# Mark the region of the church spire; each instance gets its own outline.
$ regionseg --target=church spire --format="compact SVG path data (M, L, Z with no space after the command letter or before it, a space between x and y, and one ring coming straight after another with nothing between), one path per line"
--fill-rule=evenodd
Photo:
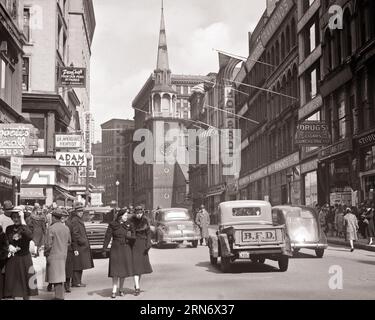
M168 54L167 43L165 26L164 15L164 9L163 0L162 0L161 5L161 17L160 28L159 41L158 48L157 65L156 70L169 70L169 65Z

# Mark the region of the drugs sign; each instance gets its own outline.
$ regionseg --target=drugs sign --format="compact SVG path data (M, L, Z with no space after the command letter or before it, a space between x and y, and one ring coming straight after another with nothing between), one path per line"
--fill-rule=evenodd
M295 142L300 145L309 146L320 146L327 145L331 144L331 138L328 125L323 121L305 121L298 124L295 137Z
M83 167L87 166L87 160L86 155L85 153L81 153L61 152L57 152L56 154L56 158L60 163L61 166L66 167Z
M85 87L86 85L86 68L66 67L63 67L59 68L59 86L78 87Z

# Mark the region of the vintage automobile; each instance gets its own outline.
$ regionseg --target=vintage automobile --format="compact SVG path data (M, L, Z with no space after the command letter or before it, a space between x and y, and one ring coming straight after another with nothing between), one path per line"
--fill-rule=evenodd
M231 263L238 259L249 259L253 262L264 263L266 259L278 261L279 271L286 271L288 268L289 258L292 254L290 243L284 225L276 225L272 219L272 215L271 204L266 201L244 200L223 202L219 204L218 213L218 229L215 235L209 236L209 252L211 264L216 265L220 256L220 264L222 272L229 272Z
M151 231L153 243L159 246L166 244L180 244L185 241L190 242L193 247L196 248L200 239L200 233L198 228L195 224L188 210L184 208L169 208L167 209L161 209L155 212L151 220Z
M115 216L115 210L110 207L88 207L84 209L84 214L83 219L85 222L85 226L88 239L90 243L90 248L93 253L101 253L103 246L105 234L109 223L114 220Z
M327 239L319 223L318 214L315 209L309 207L294 205L284 205L282 206L276 206L271 209L275 220L276 218L280 224L285 224L289 238L290 238L292 248L295 254L302 248L312 249L315 250L316 256L322 258L324 254L324 250L328 247Z

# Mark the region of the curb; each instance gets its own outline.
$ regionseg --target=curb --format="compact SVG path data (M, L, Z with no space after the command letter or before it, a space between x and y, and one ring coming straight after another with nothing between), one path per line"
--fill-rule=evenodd
M375 252L375 246L371 246L364 244L354 242L354 248L359 249L365 250L368 251ZM330 239L328 239L328 244L331 244L343 246L350 248L349 243L348 243L342 240Z

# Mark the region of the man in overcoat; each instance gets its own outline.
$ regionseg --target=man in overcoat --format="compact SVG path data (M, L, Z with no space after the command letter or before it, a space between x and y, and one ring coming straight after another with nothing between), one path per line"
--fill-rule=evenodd
M86 232L86 230L83 219L84 209L83 204L79 203L74 205L75 211L75 216L71 219L72 241L72 247L74 252L73 265L73 272L72 287L86 287L86 285L82 283L82 278L83 270L92 269L94 265L91 253L89 241Z
M69 228L63 224L63 219L66 214L63 210L58 208L52 212L52 217L51 226L48 228L45 246L45 254L47 259L46 281L50 284L54 284L55 294L55 300L64 300L64 285L66 277L65 273L65 269L68 247L71 243L71 236Z
M203 239L205 239L205 244L208 245L208 241L209 235L208 229L210 222L210 218L209 214L206 210L203 204L202 203L201 208L196 217L195 223L199 226L201 235L200 244L203 245Z

